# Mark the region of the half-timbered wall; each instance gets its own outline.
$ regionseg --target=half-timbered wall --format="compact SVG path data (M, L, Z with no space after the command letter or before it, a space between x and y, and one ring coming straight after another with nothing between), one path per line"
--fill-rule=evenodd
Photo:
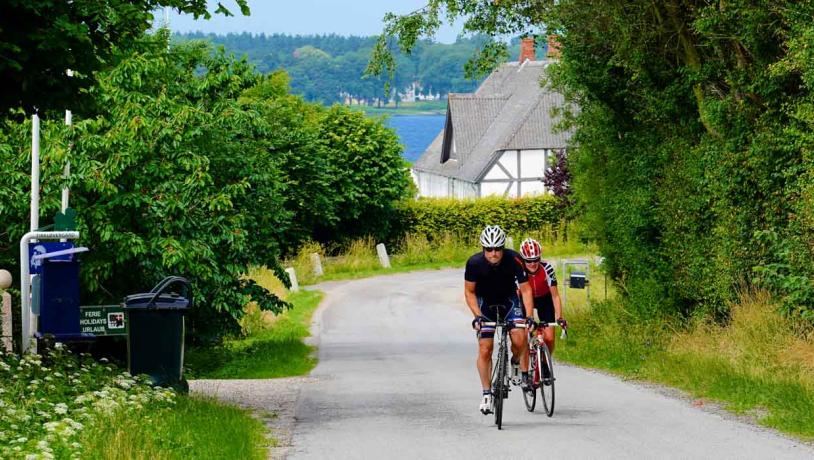
M467 198L478 197L478 188L477 184L430 173L418 171L411 171L413 179L417 186L419 191L419 195L425 197L444 197Z
M480 196L498 195L512 197L542 194L547 192L542 182L545 170L554 154L550 149L537 149L535 150L509 150L503 152L495 163L484 176L480 184Z

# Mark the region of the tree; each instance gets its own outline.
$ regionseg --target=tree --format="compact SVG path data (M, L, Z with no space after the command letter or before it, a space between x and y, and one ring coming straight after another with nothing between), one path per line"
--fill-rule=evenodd
M117 50L128 47L153 25L153 12L160 7L171 7L195 17L211 17L206 0L39 0L35 2L24 0L6 0L0 6L0 84L4 88L0 95L0 113L6 113L9 108L22 108L27 111L71 108L80 111L86 99L85 91L95 84L97 71L111 68L116 64ZM234 0L243 15L249 15L249 9L246 0ZM215 13L231 15L231 11L218 1ZM73 77L65 73L69 68L73 73Z
M564 149L559 149L555 151L555 161L554 165L546 169L544 173L543 183L559 200L560 206L569 207L572 203L572 193L571 186L572 176L568 167L566 155Z

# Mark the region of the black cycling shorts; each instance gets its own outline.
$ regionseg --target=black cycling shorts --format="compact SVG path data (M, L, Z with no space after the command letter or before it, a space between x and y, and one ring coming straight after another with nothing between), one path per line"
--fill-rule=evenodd
M556 322L555 313L552 294L548 293L550 294L540 297L536 297L534 300L535 307L540 322Z

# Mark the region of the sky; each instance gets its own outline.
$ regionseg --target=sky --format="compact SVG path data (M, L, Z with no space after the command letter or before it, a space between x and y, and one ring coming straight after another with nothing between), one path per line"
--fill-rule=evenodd
M387 12L402 14L408 13L427 5L425 0L247 0L252 14L248 17L241 16L234 0L221 0L236 16L230 17L216 15L208 21L203 19L194 20L191 15L180 15L173 11L170 15L170 28L177 32L211 32L220 34L250 32L256 34L263 33L270 34L274 33L297 34L303 35L307 34L372 35L381 34L383 26L382 19ZM444 25L434 39L440 42L452 43L463 26L459 23L452 26ZM210 4L215 5L215 1L210 0Z

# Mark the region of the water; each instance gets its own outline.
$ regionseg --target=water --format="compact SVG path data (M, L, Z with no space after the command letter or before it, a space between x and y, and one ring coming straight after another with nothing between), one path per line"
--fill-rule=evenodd
M444 127L445 115L399 115L389 117L387 121L387 125L395 130L405 148L403 155L405 159L412 163L422 154Z

